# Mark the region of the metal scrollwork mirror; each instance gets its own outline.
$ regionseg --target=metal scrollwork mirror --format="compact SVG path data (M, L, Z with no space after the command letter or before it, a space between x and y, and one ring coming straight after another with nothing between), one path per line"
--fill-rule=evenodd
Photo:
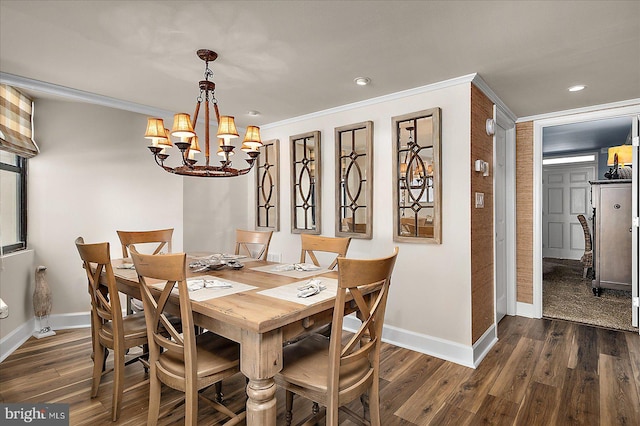
M320 234L320 224L321 174L321 148L320 131L313 131L290 137L291 157L291 166L292 198L291 202L292 214L292 233L299 233Z
M335 128L336 166L336 183L335 187L336 211L336 236L346 236L354 238L372 239L372 218L373 208L372 204L373 186L373 125L371 121L359 123Z
M394 146L394 217L395 226L394 241L405 242L441 243L441 159L440 155L441 141L441 115L440 108L431 109L392 118L392 123Z
M259 230L268 230L279 231L279 168L279 139L265 141L260 149L260 154L256 160L256 228Z

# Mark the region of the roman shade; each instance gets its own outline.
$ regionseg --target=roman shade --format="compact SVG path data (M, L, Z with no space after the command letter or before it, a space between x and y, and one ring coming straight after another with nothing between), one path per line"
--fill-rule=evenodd
M39 149L32 138L32 118L33 104L31 99L13 87L4 84L0 84L0 149L10 152L25 158L31 158L39 153Z

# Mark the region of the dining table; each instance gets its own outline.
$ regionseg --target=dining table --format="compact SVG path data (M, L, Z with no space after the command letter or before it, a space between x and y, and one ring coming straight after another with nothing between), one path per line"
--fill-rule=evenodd
M187 266L188 283L207 282L224 282L225 286L205 287L189 292L195 325L240 343L240 369L247 379L246 421L248 425L276 425L276 385L273 377L283 368L283 345L309 332L331 322L337 289L337 272L304 264L280 264L272 262L228 256L240 264L232 262L216 269ZM132 268L130 259L113 259L112 264L119 291L140 300L140 291L136 271ZM201 265L203 259L211 259L217 254L193 253L187 255L187 265ZM309 297L299 297L300 289L310 282L320 285L321 291ZM169 312L179 315L177 287L168 305ZM147 286L156 287L162 283L147 279Z

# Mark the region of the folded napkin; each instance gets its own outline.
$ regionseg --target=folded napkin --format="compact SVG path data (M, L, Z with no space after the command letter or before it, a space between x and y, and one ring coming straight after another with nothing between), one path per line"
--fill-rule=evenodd
M117 266L116 269L128 269L135 270L135 265L132 263L124 263L122 264Z
M209 288L218 289L231 288L233 287L231 283L219 280L211 279L191 279L187 281L187 286L189 291L195 291L199 290L203 288Z
M319 279L310 279L304 284L296 288L299 290L296 297L303 298L312 296L317 294L326 289L326 286L322 285L322 281Z
M278 265L273 268L273 271L281 272L288 271L313 271L321 269L320 267L312 264L304 263L297 263L293 264L288 264Z

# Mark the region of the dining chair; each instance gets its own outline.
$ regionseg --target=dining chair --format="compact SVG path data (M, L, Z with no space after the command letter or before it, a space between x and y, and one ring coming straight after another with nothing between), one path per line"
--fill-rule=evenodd
M138 275L139 284L144 306L149 345L150 383L148 425L156 425L160 415L161 386L164 384L185 394L185 425L196 425L198 420L198 398L201 398L215 409L231 418L225 425L238 424L244 420L246 413L236 414L216 400L210 400L199 392L239 372L239 359L240 349L238 344L209 331L195 335L192 308L186 278L186 254L182 253L159 256L138 253L135 246L131 246L130 253ZM182 329L182 333L175 328L165 310L176 285ZM160 294L153 297L151 284L158 290ZM160 285L151 283L160 280Z
M137 244L139 252L142 246L154 255L162 253L162 250L166 248L167 253L171 253L172 249L172 237L174 228L144 231L117 231L122 247L122 254L123 258L129 258L129 246L133 244ZM126 301L126 305L127 313L132 313L135 307L138 311L142 310L142 302L127 296Z
M584 253L581 258L581 262L583 266L583 278L587 278L587 275L593 271L593 255L591 234L589 226L587 221L584 215L580 214L577 217L582 227L584 235L584 247L585 245Z
M240 255L244 254L254 259L267 260L269 246L273 231L252 231L237 229L236 232L236 239L235 254Z
M345 257L351 240L351 237L331 237L305 234L301 234L301 254L300 261L301 263L305 262L307 255L317 267L321 265L317 258L316 252L334 253L336 256L329 265L327 269L334 269L337 264L337 258L341 256Z
M83 237L78 237L75 242L88 278L88 290L91 297L91 319L93 354L94 362L92 380L91 396L96 398L102 377L110 371L114 371L112 405L112 420L115 421L119 418L123 393L134 389L146 384L149 380L140 382L125 389L124 384L124 366L140 359L146 369L149 365L145 359L148 354L144 353L125 362L125 355L129 349L138 346L147 346L147 330L144 315L140 313L123 316L121 308L119 295L110 259L110 246L108 242L89 244L85 243ZM108 350L113 350L113 370L103 371ZM106 286L101 285L100 278L103 273Z
M292 420L293 395L297 394L322 405L326 408L313 413L311 419L305 419L306 424L313 424L326 414L328 426L338 425L338 413L339 409L363 423L369 424L365 418L369 412L371 425L380 425L379 400L379 360L382 328L391 278L398 251L397 246L391 256L377 259L356 259L338 258L338 286L332 318L334 326L330 337L315 334L283 348L283 369L275 377L276 383L286 390L286 421L289 426ZM351 313L351 309L345 313L345 306L351 298L350 308L354 308L357 316L362 322L357 331L343 344L342 326L345 314ZM364 394L368 395L368 403L363 399L364 415L361 416L344 406Z

